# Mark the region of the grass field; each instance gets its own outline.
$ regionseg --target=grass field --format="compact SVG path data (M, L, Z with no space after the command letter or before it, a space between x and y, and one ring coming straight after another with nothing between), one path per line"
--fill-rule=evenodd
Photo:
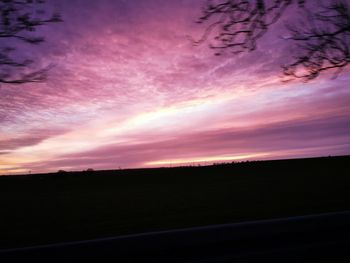
M133 233L252 220L346 210L350 210L350 156L345 157L336 157L240 163L214 166L150 169L103 171L22 176L12 176L0 177L0 248L4 248L102 237Z

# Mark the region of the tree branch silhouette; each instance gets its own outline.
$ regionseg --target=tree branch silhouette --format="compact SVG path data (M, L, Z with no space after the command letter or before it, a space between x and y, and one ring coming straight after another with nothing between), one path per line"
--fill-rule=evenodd
M301 78L305 80L311 80L317 77L324 71L332 69L336 70L335 77L350 63L350 11L346 1L332 1L329 5L323 6L318 13L312 13L308 11L309 23L302 26L287 26L291 34L290 39L297 43L298 49L298 54L294 57L294 61L288 64L283 66L283 72L285 76L292 78Z
M59 14L55 13L48 17L46 15L44 10L40 8L46 2L43 0L0 0L0 42L4 43L4 47L0 49L0 83L17 84L21 84L29 82L40 82L46 79L48 67L37 70L33 70L30 68L34 61L29 59L21 59L13 46L16 41L31 45L37 45L41 43L45 40L44 37L35 35L35 31L40 27L52 23L61 22L62 20Z
M282 66L283 73L288 79L301 78L307 81L316 78L321 72L336 68L338 74L349 62L350 10L345 0L334 0L325 5L320 5L321 1L313 10L309 9L306 4L316 4L308 0L208 0L204 6L202 15L196 23L203 24L208 23L201 39L193 42L197 45L209 41L209 46L215 51L215 55L220 55L227 50L234 54L254 51L257 47L259 39L277 22L286 14L286 10L293 5L306 12L307 21L300 20L302 26L287 26L287 30L290 35L287 39L297 45L297 52L290 63Z
M215 20L206 29L201 40L194 42L198 44L207 40L210 34L214 31L215 37L213 38L214 43L209 44L211 48L216 50L216 55L220 55L223 51L228 49L234 54L246 51L252 51L256 49L258 40L266 33L270 26L278 21L284 13L288 6L296 3L300 6L303 6L306 0L276 0L272 1L258 0L230 0L222 1L208 0L202 11L202 15L196 23L204 24L205 22Z

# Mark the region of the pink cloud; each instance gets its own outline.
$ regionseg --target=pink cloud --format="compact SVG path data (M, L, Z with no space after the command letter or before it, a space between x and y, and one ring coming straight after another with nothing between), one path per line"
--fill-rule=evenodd
M39 172L66 168L79 170L92 166L96 169L145 166L151 161L197 158L215 158L240 154L263 153L270 154L265 158L331 154L350 154L348 143L350 108L348 104L350 94L348 90L349 76L347 71L336 80L332 80L327 76L306 84L298 82L282 84L279 77L280 66L289 56L288 45L276 35L280 27L263 37L259 50L253 53L231 56L216 57L206 45L194 47L187 36L199 36L203 29L194 23L200 12L200 1L117 1L105 0L99 1L62 1L56 4L65 18L65 22L53 29L45 29L48 41L41 48L32 53L41 58L43 65L54 61L56 65L51 71L47 83L0 87L0 169L7 171L19 169L32 169Z

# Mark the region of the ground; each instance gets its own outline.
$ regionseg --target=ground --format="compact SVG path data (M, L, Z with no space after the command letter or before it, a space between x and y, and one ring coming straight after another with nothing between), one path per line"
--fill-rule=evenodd
M0 226L0 248L4 248L87 239L126 234L187 227L236 222L337 211L350 210L350 179L348 168L350 156L290 160L250 162L200 167L192 167L82 172L19 176L0 177L0 205L1 209Z

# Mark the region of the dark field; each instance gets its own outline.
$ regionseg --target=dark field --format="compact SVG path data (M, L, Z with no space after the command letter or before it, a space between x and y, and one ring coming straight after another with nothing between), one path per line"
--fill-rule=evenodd
M127 170L83 172L41 175L0 177L0 248L17 247L21 246L87 239L142 232L253 220L337 211L350 210L350 156L292 160L249 162L214 166L174 168Z

